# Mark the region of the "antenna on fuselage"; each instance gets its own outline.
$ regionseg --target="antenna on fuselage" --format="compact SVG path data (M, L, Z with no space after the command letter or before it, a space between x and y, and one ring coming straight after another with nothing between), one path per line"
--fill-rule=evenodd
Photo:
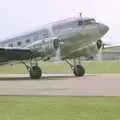
M80 17L82 17L82 13L80 11Z
M84 19L82 15L82 12L80 12L80 16L83 26L84 24Z
M81 18L82 14L80 11L80 16Z

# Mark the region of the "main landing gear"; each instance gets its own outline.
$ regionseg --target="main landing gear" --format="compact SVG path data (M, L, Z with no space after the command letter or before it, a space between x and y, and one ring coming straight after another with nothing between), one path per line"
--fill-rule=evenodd
M31 79L40 79L42 74L42 71L40 67L38 66L32 66L29 71L29 72Z
M20 62L23 63L26 67L29 72L30 78L33 79L40 79L42 75L42 71L40 67L38 65L37 60L36 58L34 62L31 58L29 61L29 64L28 65L23 61ZM71 68L75 76L80 77L84 76L85 72L85 70L83 66L81 64L79 59L73 59L73 66L69 61L65 60L67 62Z
M85 70L83 66L81 65L80 60L76 59L73 59L73 65L68 61L66 59L67 64L68 63L72 70L75 76L80 77L84 76L85 72ZM78 61L77 62L77 60L78 60Z
M24 61L20 62L23 63L26 67L29 72L30 78L33 79L40 79L42 75L42 71L40 67L39 67L36 59L35 58L35 63L33 63L32 59L30 59L29 64L28 66Z

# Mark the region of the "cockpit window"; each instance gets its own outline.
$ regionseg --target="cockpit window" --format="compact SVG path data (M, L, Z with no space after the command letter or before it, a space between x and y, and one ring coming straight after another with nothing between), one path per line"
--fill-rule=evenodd
M84 24L88 24L95 23L95 20L93 19L87 19L89 20L85 20L84 23Z
M87 20L82 19L84 20L79 20L78 23L78 25L84 25L91 24L96 22L95 19L85 19Z
M55 25L52 27L53 31L58 32L58 31L67 29L72 28L77 28L78 26L90 24L95 23L95 20L93 19L84 19L86 20L82 19L84 20L76 20L63 23L58 23L60 24Z

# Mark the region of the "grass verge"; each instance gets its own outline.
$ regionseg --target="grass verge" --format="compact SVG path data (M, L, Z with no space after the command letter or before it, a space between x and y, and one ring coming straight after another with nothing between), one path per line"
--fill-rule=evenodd
M30 97L16 96L18 97L12 96L1 96L0 99L0 119L3 120L119 120L120 118L119 109L120 111L120 97Z
M120 62L114 61L105 61L101 62L92 61L88 62L83 62L83 64L85 68L87 73L92 74L108 73L120 73ZM47 62L41 62L41 64L40 65L44 73L72 73L71 69L67 64L62 62L62 63L59 64ZM22 74L27 73L25 66L21 64L17 64L15 65L8 65L0 66L0 73L15 73L19 74L20 73Z

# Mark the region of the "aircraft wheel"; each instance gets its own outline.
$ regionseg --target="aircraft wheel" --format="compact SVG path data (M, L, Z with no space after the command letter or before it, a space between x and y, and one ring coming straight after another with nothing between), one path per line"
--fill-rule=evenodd
M85 72L85 70L83 66L81 65L77 65L76 68L74 68L73 72L75 76L81 77L84 76Z
M34 67L30 68L29 74L30 74L31 79L40 79L41 78L42 72L41 68L37 66L32 66Z

